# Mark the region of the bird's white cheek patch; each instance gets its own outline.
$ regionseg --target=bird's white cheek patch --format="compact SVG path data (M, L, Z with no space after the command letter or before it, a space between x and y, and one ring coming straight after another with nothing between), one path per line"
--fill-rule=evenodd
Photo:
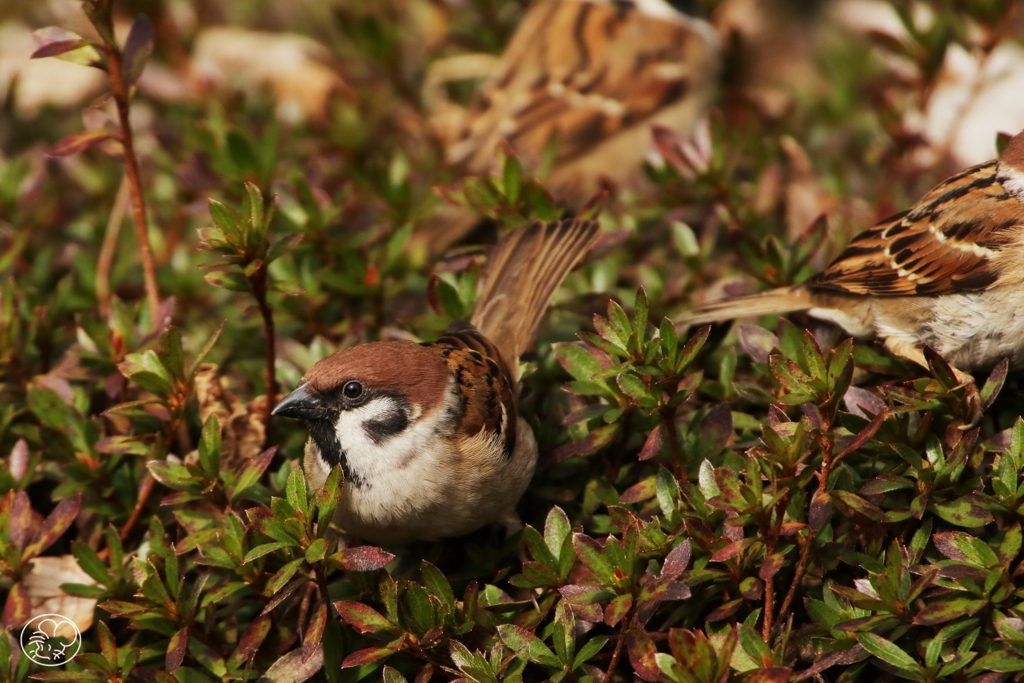
M999 168L998 177L1002 183L1004 189L1020 198L1024 198L1024 172L1012 167L1007 166Z
M400 471L408 468L416 458L429 451L436 441L438 431L443 432L443 422L448 414L445 410L447 404L441 405L426 416L422 416L418 407L410 407L393 398L381 396L352 411L343 411L334 425L353 480L359 480L362 487L371 487L385 478L391 479ZM404 411L404 421L395 416L398 411ZM401 430L395 429L401 421Z

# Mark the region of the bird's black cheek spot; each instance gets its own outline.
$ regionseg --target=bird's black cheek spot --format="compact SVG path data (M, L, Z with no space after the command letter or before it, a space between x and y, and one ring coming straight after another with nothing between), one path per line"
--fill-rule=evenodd
M409 419L406 411L402 409L396 409L386 414L363 422L362 427L368 438L376 445L380 445L392 437L404 431L409 426Z

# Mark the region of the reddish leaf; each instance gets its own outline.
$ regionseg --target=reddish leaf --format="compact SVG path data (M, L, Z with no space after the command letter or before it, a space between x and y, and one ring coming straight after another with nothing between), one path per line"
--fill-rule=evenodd
M99 604L98 607L106 611L114 617L128 617L142 613L148 610L146 606L127 601L115 600L110 600Z
M22 548L28 543L34 529L37 529L40 523L39 515L32 508L28 494L24 491L18 491L13 498L10 515L10 529L9 536L11 544L15 547Z
M187 650L188 640L188 628L186 627L176 632L170 639L168 643L165 659L165 668L167 672L172 673L182 664Z
M377 547L371 546L358 546L340 551L340 561L343 568L348 571L374 571L384 568L395 556Z
M758 540L755 538L742 538L729 544L717 551L711 556L710 561L723 562L739 555L739 554Z
M762 580L767 581L771 580L774 576L784 565L784 556L780 553L774 553L766 557L759 571L759 576Z
M626 634L626 646L629 659L637 676L650 683L658 681L660 673L656 660L657 651L653 642L647 633L639 629L630 629Z
M830 494L833 503L846 517L857 517L875 522L880 522L884 520L884 515L880 509L874 504L867 500L851 492L839 490L833 490Z
M751 672L744 680L748 683L788 683L792 674L792 669L785 667L769 667Z
M573 533L572 542L577 555L586 567L601 581L606 584L614 583L614 574L612 564L605 555L602 545L594 539L582 533Z
M834 462L856 451L862 447L873 437L884 421L888 416L888 412L884 410L878 413L872 421L853 438L834 458Z
M326 604L320 602L311 620L303 637L302 644L302 662L307 661L312 654L316 651L322 639L328 616Z
M560 462L573 457L588 455L594 453L610 443L616 434L619 428L617 424L610 424L598 428L591 432L582 440L565 444L557 448L551 455L555 462Z
M886 405L882 400L872 393L862 388L854 386L850 386L847 390L844 396L844 402L847 408L851 413L863 418L868 419L881 413L886 410Z
M38 47L29 58L36 59L56 56L93 44L80 35L66 28L54 26L50 26L33 31L32 37Z
M599 585L566 585L558 589L560 594L573 606L577 606L588 605L608 600L613 597L616 593L606 589Z
M46 549L62 536L76 518L81 504L81 494L77 494L61 501L44 521L23 553L23 560L34 557Z
M642 480L636 484L626 489L620 497L619 502L625 504L631 504L651 499L656 495L656 477L649 477Z
M110 139L120 139L110 133L102 131L84 131L70 135L62 139L47 149L46 154L52 157L63 157L73 155L81 152L95 145Z
M933 542L938 550L947 558L954 560L966 561L968 558L961 550L956 542L956 532L936 532L932 538Z
M252 621L241 636L237 650L238 654L247 659L256 652L268 634L272 625L272 619L269 615L261 614Z
M648 436L638 456L638 460L643 461L649 460L659 453L665 441L665 432L664 423L659 423Z
M603 618L604 623L609 626L615 626L629 611L633 604L632 595L626 594L618 596L608 604L604 611Z
M603 622L604 618L604 611L600 604L591 604L589 605L570 605L572 615L579 620L594 624Z
M102 657L109 663L117 663L117 646L114 638L107 624L103 621L99 621L97 625L97 633Z
M831 498L827 493L820 491L816 491L811 502L808 521L812 529L816 530L820 530L829 519L832 512Z
M914 625L922 625L929 626L947 622L963 616L972 616L980 610L987 606L988 601L983 599L958 598L947 601L935 603L924 606L914 617L913 621Z
M3 624L9 629L20 628L30 617L30 606L28 590L23 582L18 582L13 585L8 594L3 613Z
M711 456L717 456L725 447L733 433L733 426L731 404L727 401L714 406L703 419L701 423L699 445L701 453Z
M362 633L374 633L384 631L395 630L395 626L379 613L370 607L355 601L341 600L333 603L342 619Z
M123 71L125 83L129 85L134 84L143 70L152 52L153 46L153 24L146 15L138 15L134 21L131 27L123 49Z
M341 668L351 668L378 661L398 652L404 642L406 637L404 634L401 638L385 646L369 647L352 653L345 658L341 664Z
M741 325L738 330L738 337L741 345L754 361L764 363L768 361L771 351L779 346L778 338L772 333L760 327L752 325Z
M689 539L686 539L670 551L666 557L661 572L661 577L674 580L680 576L686 568L689 562L691 555L691 545Z

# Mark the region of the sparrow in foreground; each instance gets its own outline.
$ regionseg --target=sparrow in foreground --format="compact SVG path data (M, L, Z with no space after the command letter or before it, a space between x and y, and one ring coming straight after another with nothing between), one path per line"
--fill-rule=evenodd
M803 311L814 317L837 324L855 337L880 337L891 352L928 368L923 349L927 344L953 365L962 382L972 381L964 371L989 368L1007 356L1014 367L1024 367L1024 131L1013 137L998 158L967 169L945 180L919 200L910 210L892 216L858 235L841 255L823 272L801 285L772 290L761 294L710 303L683 315L682 325L697 325L719 320Z
M656 123L687 136L704 113L718 77L718 38L709 23L679 12L663 0L542 0L528 9L500 59L474 60L488 78L467 110L449 104L444 110L446 115L433 117L441 137L446 139L446 160L472 175L489 172L500 144L507 143L528 166L536 168L550 143L553 153L552 166L543 183L571 209L577 209L598 192L606 179L620 186L642 176L642 163L652 149L651 128ZM435 63L427 75L426 101L442 98L444 81L466 78L476 55L462 55ZM467 213L460 222L447 215L429 226L431 250L453 243L471 228L479 217Z
M315 364L304 376L303 383L274 409L274 414L308 420L310 437L305 447L304 470L309 487L322 488L331 468L340 464L344 473L344 491L335 519L347 534L378 544L397 544L464 534L495 521L513 530L522 527L514 508L532 477L539 451L530 425L518 416L519 357L529 346L554 290L598 236L597 222L570 220L548 223L534 222L507 234L493 254L485 287L469 322L452 322L445 335L433 342L389 341L366 343L338 351Z

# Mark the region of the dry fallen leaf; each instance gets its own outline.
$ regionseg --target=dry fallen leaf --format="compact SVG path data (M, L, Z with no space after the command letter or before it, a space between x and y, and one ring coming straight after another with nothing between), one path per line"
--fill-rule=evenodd
M22 582L28 593L30 613L31 618L44 614L58 614L74 622L80 632L84 632L92 626L96 600L68 595L60 590L60 585L66 583L75 583L91 585L99 585L80 568L72 555L40 557L31 560L29 572L23 577ZM58 628L57 635L73 638L75 634L70 632L70 628L66 624Z
M193 75L216 89L234 89L246 92L268 89L278 102L277 115L283 121L298 122L304 119L324 120L327 116L331 97L338 92L350 92L341 78L326 62L331 56L323 45L307 37L296 34L261 32L235 27L215 27L202 30L196 39L193 57Z
M263 418L267 397L261 396L248 403L242 403L225 385L223 379L217 375L217 365L203 364L197 372L195 380L195 389L198 399L201 418L204 424L211 415L215 415L220 423L222 438L221 457L222 467L229 468L239 462L256 456L262 451L266 433Z

